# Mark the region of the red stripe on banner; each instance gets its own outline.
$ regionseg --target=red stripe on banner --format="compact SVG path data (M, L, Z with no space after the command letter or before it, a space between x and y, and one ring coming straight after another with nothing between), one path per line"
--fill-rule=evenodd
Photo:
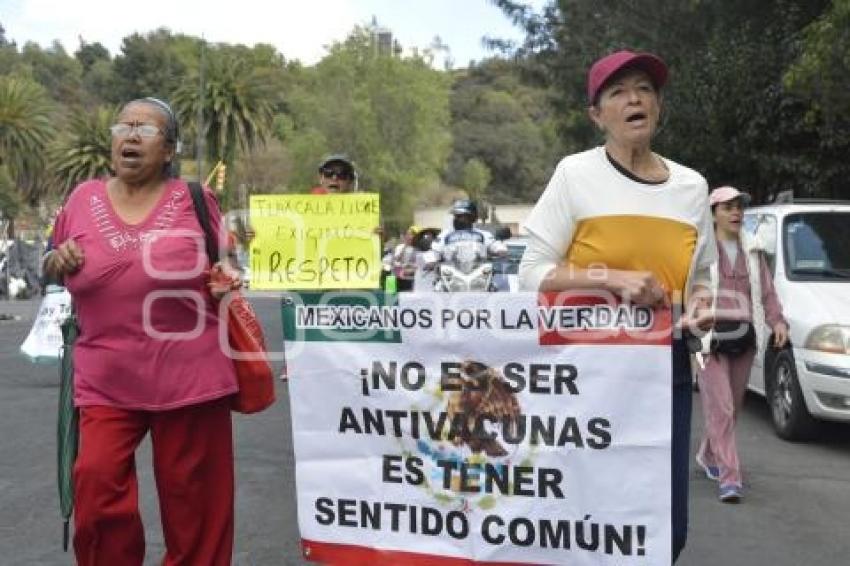
M307 560L327 565L340 566L440 566L528 566L532 563L504 562L480 562L469 559L408 552L387 550L344 544L313 541L302 539L302 547L303 555Z
M672 341L672 312L670 308L651 309L623 304L612 295L603 296L597 293L569 292L538 294L538 324L540 345L644 345L669 346ZM639 323L635 326L619 326L604 329L582 328L582 326L593 326L601 320L605 321L617 316Z

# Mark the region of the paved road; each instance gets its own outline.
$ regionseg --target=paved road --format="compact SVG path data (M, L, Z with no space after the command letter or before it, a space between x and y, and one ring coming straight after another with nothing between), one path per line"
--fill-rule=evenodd
M684 566L836 566L850 563L850 426L828 426L820 442L801 445L778 440L770 430L769 416L760 398L750 397L739 425L739 437L747 473L747 498L743 505L733 506L717 503L714 485L692 469L691 479L691 528L689 544L679 563ZM55 411L57 396L55 367L30 365L16 350L29 329L37 302L0 302L0 313L19 314L21 321L0 321L0 528L0 564L7 566L53 566L73 564L72 556L61 552L61 525L58 514L55 481ZM234 563L239 566L301 565L294 502L294 480L286 385L279 383L280 402L266 413L248 417L236 416L237 458L237 542ZM139 456L142 509L148 537L148 565L158 564L163 550L150 467L150 451L145 445ZM275 301L263 300L256 303L272 343L280 342L280 328ZM695 442L700 429L699 396L695 400Z

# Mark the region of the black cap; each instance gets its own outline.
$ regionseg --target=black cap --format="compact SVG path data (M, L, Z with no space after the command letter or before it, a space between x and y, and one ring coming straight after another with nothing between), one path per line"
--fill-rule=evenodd
M320 171L329 165L333 163L340 163L344 165L352 174L356 171L353 162L344 154L332 154L325 157L318 166L318 170Z

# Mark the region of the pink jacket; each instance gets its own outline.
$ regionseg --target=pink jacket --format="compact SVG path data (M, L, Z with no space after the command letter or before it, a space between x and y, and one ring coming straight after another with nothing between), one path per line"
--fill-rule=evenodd
M769 268L761 252L753 247L745 235L738 241L738 252L735 264L732 266L722 244L718 241L718 262L712 265L710 269L714 300L713 309L718 320L730 320L753 321L757 340L757 349L761 351L767 338L762 321L771 328L781 321L786 323ZM712 333L708 332L702 339L702 351L705 355L710 352ZM760 300L753 302L752 295L758 295Z
M718 289L715 306L719 318L753 321L753 310L752 297L753 287L760 287L761 293L760 301L764 314L764 318L767 324L771 328L780 322L785 322L773 282L772 276L763 255L759 252L752 250L745 252L739 240L738 247L738 252L735 264L731 265L723 246L718 243ZM760 285L754 285L749 272L747 254L756 254L759 267Z

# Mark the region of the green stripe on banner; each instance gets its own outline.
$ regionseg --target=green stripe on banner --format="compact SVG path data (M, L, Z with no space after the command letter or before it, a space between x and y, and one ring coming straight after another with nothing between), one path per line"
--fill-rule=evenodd
M367 290L363 291L302 292L287 293L282 300L282 318L284 339L288 341L323 342L347 342L402 343L401 330L404 326L405 311L398 306L398 294Z

